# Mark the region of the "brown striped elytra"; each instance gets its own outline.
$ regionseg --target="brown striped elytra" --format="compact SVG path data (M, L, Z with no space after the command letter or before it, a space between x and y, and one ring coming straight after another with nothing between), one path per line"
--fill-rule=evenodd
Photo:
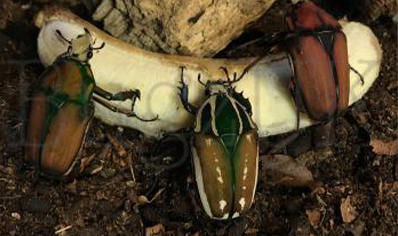
M180 97L185 108L196 116L196 120L191 141L191 149L196 181L202 205L207 215L212 219L225 220L236 218L246 213L250 208L253 202L257 181L258 172L259 142L257 128L253 121L250 102L243 97L242 93L237 93L231 85L240 80L244 74L231 80L226 69L222 68L226 73L228 81L209 81L205 84L201 82L199 76L198 81L205 86L206 100L198 109L188 102L188 88L181 77L182 87Z

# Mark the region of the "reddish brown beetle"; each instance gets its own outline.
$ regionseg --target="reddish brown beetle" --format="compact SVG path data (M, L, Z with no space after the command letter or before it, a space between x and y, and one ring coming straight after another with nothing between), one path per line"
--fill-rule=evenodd
M318 7L310 1L302 1L288 8L285 19L286 32L273 34L273 42L283 47L287 51L293 74L290 85L290 89L296 105L297 113L302 112L306 112L311 119L321 122L327 122L332 120L335 116L343 111L348 107L350 87L350 68L360 76L362 83L364 78L350 66L348 61L347 42L346 37L338 21L322 9ZM246 68L250 68L261 59L258 59ZM299 126L299 115L297 115L297 126Z
M288 34L290 34L285 41L294 74L292 81L291 91L295 101L298 111L307 111L309 117L317 121L329 121L348 107L350 87L350 68L348 60L347 43L345 34L342 32L341 27L337 20L316 5L309 1L297 3L289 8L285 17L285 22Z

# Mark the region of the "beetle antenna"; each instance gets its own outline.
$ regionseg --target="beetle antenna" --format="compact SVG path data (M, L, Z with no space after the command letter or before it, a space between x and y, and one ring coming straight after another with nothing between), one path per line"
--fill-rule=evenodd
M198 82L201 84L206 87L206 84L201 81L201 75L199 72L198 77Z
M91 38L92 36L89 30L85 27L84 28L85 33L89 35Z
M247 68L245 68L242 73L237 79L236 75L237 77L236 71L234 74L234 78L233 83L240 81L242 79L247 72L248 74L248 70L245 69Z
M103 48L104 48L105 44L105 42L104 42L100 45L102 46L96 47L91 48L94 50L99 50ZM93 45L94 45L94 44L93 43Z
M71 41L65 38L61 32L59 32L61 31L57 29L56 32L58 36L69 44L71 44Z
M230 79L228 71L226 67L220 67L219 69L223 71L225 74L227 78L228 83L231 83L231 79Z
M358 76L361 81L362 85L363 86L365 82L364 79L363 75L350 65L348 66L350 66L350 70L351 70L358 75Z

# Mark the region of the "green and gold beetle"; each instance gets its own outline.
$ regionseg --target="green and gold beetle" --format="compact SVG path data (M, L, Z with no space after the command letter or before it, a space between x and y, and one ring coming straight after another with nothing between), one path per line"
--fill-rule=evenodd
M84 142L85 136L94 112L93 100L113 111L123 113L128 116L135 117L143 121L151 121L158 118L146 120L137 116L133 110L136 99L141 97L139 91L125 91L114 94L107 92L96 85L89 62L93 55L93 51L103 48L104 44L97 48L93 47L94 42L89 32L86 28L85 33L72 40L66 39L59 30L55 31L58 37L69 44L68 50L59 56L51 66L41 75L39 87L35 91L32 98L27 130L25 159L37 166L40 172L56 177L68 175L72 170ZM124 101L128 99L132 99L132 110L118 109L104 100Z
M238 78L230 79L226 68L221 68L226 73L228 80L208 81L204 84L200 80L200 73L197 80L205 87L206 100L199 109L188 102L188 88L183 79L183 69L182 67L180 98L186 110L197 116L191 140L191 149L196 180L202 205L208 216L213 219L224 220L235 218L247 212L253 203L257 180L258 172L259 142L257 128L251 117L252 113L250 102L246 99L232 87L233 83L238 82L244 74Z

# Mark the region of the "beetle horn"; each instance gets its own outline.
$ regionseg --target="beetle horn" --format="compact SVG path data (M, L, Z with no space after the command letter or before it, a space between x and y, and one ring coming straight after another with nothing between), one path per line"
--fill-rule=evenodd
M100 45L102 46L96 47L91 48L94 50L99 50L103 48L104 48L105 44L105 42L104 42ZM95 44L95 40L94 42L93 46Z
M84 28L85 33L89 35L91 38L92 36L89 30L85 27Z
M226 67L220 67L219 69L223 71L225 74L227 78L228 83L231 83L231 79L230 79L228 71Z
M71 44L71 41L65 38L61 32L59 32L61 31L57 29L56 32L59 37L61 37L61 39L65 41L69 44Z

